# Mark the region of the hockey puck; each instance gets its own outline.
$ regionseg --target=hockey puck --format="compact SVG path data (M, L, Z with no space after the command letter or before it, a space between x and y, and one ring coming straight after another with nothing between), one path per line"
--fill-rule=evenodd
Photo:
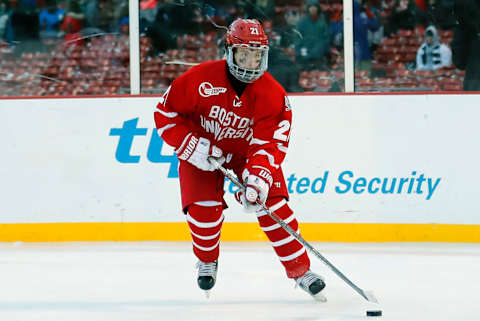
M382 311L380 310L367 310L366 313L367 316L382 316Z

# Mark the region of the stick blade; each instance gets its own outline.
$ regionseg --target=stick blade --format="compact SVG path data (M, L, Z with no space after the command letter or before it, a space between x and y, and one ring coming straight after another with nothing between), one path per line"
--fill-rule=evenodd
M377 303L379 303L377 299L373 293L372 291L364 291L363 294L364 294L364 298L370 302Z
M316 301L324 303L327 302L327 298L323 295L322 291L314 295L311 296L316 300Z

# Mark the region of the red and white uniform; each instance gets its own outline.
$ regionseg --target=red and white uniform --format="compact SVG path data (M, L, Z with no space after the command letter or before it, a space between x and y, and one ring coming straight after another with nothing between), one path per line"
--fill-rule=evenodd
M172 146L178 148L188 133L195 132L201 137L207 138L226 154L231 153L238 157L246 158L268 168L272 172L278 170L284 158L288 145L288 136L290 132L291 116L290 107L285 104L287 98L284 89L267 73L255 82L248 85L242 95L238 97L231 85L226 73L226 63L223 59L218 61L209 62L193 67L173 82L171 87L157 107L158 111L155 114L156 125L163 139Z
M284 89L267 71L257 80L247 85L239 98L227 75L227 68L225 59L211 62L205 62L190 69L174 81L157 106L154 117L159 135L170 145L178 149L190 133L209 139L212 144L220 148L226 158L224 167L233 169L240 178L244 167L254 165L265 167L272 173L273 181L266 203L280 217L294 229L298 231L298 224L291 210L287 204L288 194L281 167L287 151L291 126L292 112ZM223 221L223 209L226 205L223 199L224 176L218 171L210 172L201 170L185 161L180 160L179 173L182 197L182 207L187 214L187 220L192 233L194 252L201 261L210 262L217 259L221 225ZM277 224L266 213L256 212L260 225L267 235L286 270L289 277L299 277L309 269L309 261L304 247Z

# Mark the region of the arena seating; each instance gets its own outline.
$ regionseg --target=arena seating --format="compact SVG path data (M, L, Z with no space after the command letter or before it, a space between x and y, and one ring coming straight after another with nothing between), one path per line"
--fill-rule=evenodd
M19 57L14 56L12 49L5 45L0 46L0 66L2 71L0 78L5 85L0 91L0 96L89 95L103 95L129 93L130 89L129 68L129 46L127 37L108 35L100 38L94 38L82 45L76 45L66 46L61 44L54 50L48 53L27 53ZM177 60L192 64L202 61L215 59L217 55L217 49L212 34L207 34L203 36L185 36L179 40L181 44L181 49L168 51L156 57L150 57L151 43L148 37L142 36L140 40L141 72L142 93L163 93L172 80L188 69L191 65L173 64L168 63Z
M0 90L0 96L86 95L125 94L130 93L129 66L129 45L127 36L107 34L101 37L94 37L84 42L60 43L50 52L25 53L20 57L15 56L13 48L4 42L0 42L0 79L3 84ZM394 35L383 40L373 55L372 72L360 71L355 72L355 87L357 91L461 91L465 72L457 69L453 66L435 71L414 71L412 66L416 58L416 53L423 40L424 28L420 26L412 30L400 30ZM140 37L141 81L142 93L162 94L173 80L193 65L200 62L219 58L219 36L216 29L200 35L185 35L177 38L177 49L172 49L157 55L152 55L152 45L150 39L144 35ZM344 90L343 52L332 46L330 53L331 65L328 70L302 71L299 76L299 84L305 91L322 92ZM304 0L277 0L274 14L278 18L288 10L302 11ZM329 15L339 12L342 8L341 0L321 1L322 9ZM453 31L448 30L444 31L440 30L439 34L442 42L449 44L453 36ZM266 31L273 40L276 36L272 21L266 20L264 24ZM294 48L287 48L283 51L294 59Z
M375 52L372 62L372 72L360 71L355 71L355 91L372 92L409 91L461 91L465 72L456 68L455 66L445 67L435 71L426 71L414 70L414 65L416 58L416 53L423 41L424 28L420 26L413 30L400 30L390 38L385 38ZM327 82L322 80L329 79L331 84L335 82L343 84L343 73L338 73L338 66L343 67L343 55L332 48L332 60L336 62L330 71L320 71L301 72L299 80L301 86L305 91L326 92L331 88L326 88ZM449 44L453 36L453 30L440 30L439 35L443 43Z

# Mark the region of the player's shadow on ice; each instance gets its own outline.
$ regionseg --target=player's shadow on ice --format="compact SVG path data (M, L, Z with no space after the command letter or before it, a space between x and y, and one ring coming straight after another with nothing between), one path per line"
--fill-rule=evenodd
M213 305L225 307L230 306L256 306L263 307L266 305L275 306L309 305L320 304L314 301L308 298L295 300L281 300L277 299L267 300L216 300L212 298L208 299L190 300L150 300L128 301L55 301L45 302L37 301L11 302L8 303L4 302L0 302L0 311L22 311L45 310L65 310L100 311L117 311L123 309L140 308L144 307L153 308L153 307L164 308L193 307L199 306Z

